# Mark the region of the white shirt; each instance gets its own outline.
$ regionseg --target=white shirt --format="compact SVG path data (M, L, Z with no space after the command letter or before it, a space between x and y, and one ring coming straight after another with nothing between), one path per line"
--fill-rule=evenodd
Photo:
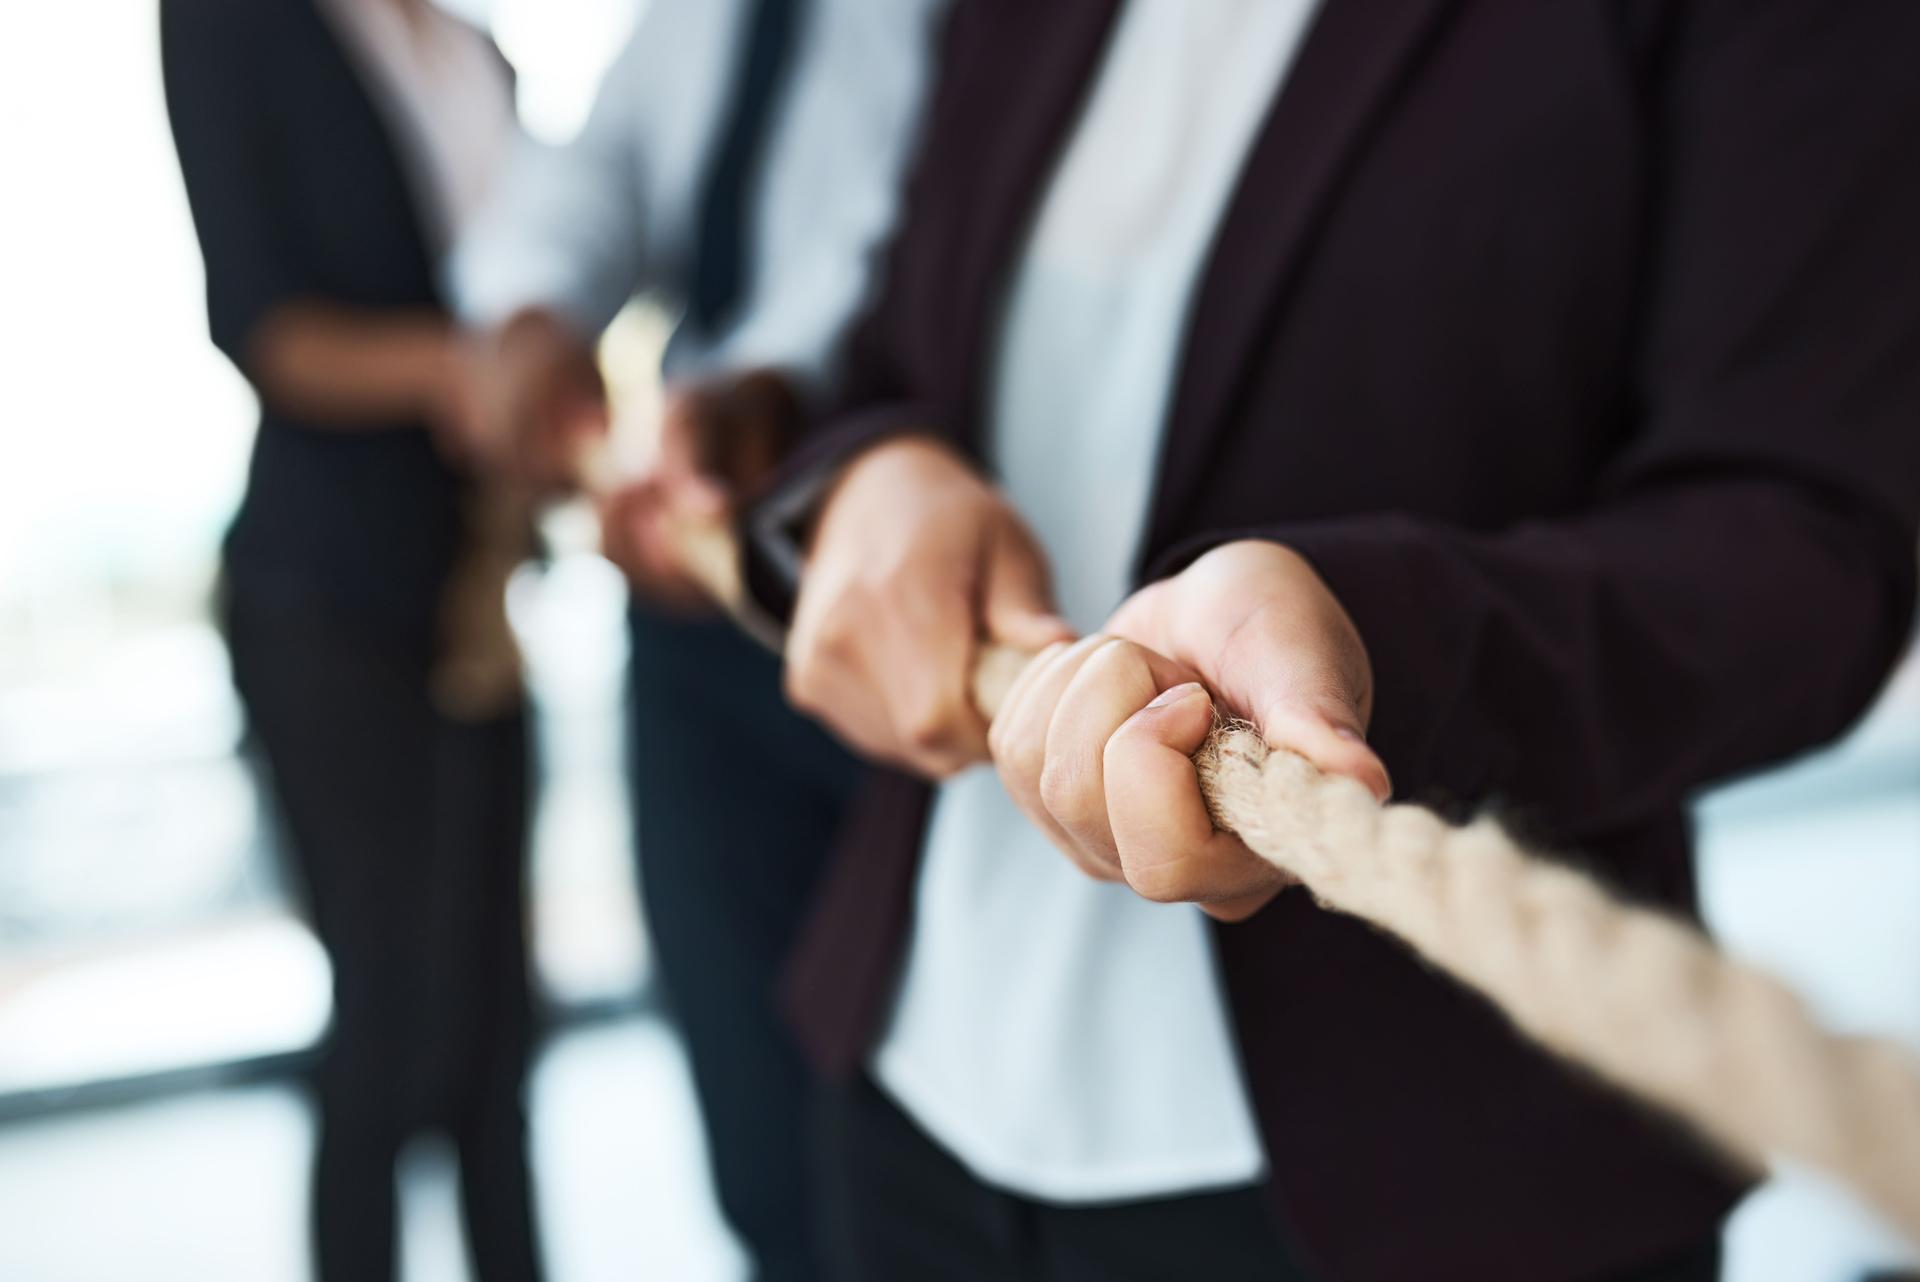
M589 334L597 334L632 296L648 292L677 307L685 298L697 250L699 204L752 8L750 0L651 0L623 52L605 76L590 117L577 138L561 148L526 143L496 201L456 249L451 278L457 309L472 324L494 324L525 306L548 306ZM668 351L670 370L778 364L808 382L825 377L843 331L865 297L878 247L893 225L904 164L915 134L937 20L948 0L815 0L807 14L760 168L749 212L751 248L747 294L729 332L713 338L682 331Z
M337 31L394 134L432 240L444 249L484 204L510 153L517 131L510 74L501 58L479 31L427 2L406 6L396 0L325 0L321 10Z
M927 835L908 964L890 1028L872 1063L878 1083L933 1137L984 1182L1044 1201L1070 1203L1149 1198L1250 1183L1262 1176L1265 1161L1241 1075L1204 916L1190 905L1158 905L1082 875L1018 813L990 771L974 771L941 788ZM1080 630L1096 630L1126 595L1195 286L1219 220L1315 6L1313 0L1129 0L1078 128L1055 174L1012 282L991 393L990 449L1007 491L1048 551L1063 612Z

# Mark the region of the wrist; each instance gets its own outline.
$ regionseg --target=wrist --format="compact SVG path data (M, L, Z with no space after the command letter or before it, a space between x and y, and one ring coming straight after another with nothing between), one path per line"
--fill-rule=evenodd
M917 474L935 469L960 471L977 478L978 473L972 461L942 437L925 431L909 430L879 438L850 456L840 469L834 485L862 466L896 466Z
M529 306L512 313L493 330L496 346L510 348L537 343L578 347L590 346L588 339L568 320L558 312L543 306Z
M467 366L463 341L451 325L426 323L410 335L404 346L408 368L412 371L413 398L417 415L436 429L459 427L459 408L467 399L465 393Z
M580 387L600 393L600 380L594 343L562 316L541 308L528 308L514 314L484 339L487 359L507 385L525 395L546 387Z
M837 499L854 486L872 482L905 488L919 488L927 484L949 483L962 477L980 480L972 462L937 435L916 431L904 431L871 441L844 459L836 470L823 478L809 507L802 511L798 527L802 546L808 547Z

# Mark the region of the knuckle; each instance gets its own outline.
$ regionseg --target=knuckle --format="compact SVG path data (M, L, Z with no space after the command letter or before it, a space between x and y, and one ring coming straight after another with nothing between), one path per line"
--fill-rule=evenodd
M988 739L989 749L1003 776L1020 782L1023 787L1032 790L1044 763L1044 746L1034 735L1016 733L1003 717L990 726Z
M998 754L995 759L1010 789L1018 796L1028 799L1034 807L1050 811L1042 784L1045 759L1041 751L1022 746L1009 753Z
M1140 866L1122 865L1127 884L1137 895L1152 902L1163 903L1185 902L1195 897L1184 863L1177 861L1169 861Z
M1119 883L1122 879L1122 873L1111 865L1083 851L1077 849L1069 852L1071 861L1081 873L1093 881L1105 883Z
M1125 661L1127 650L1131 643L1117 637L1103 635L1097 642L1086 660L1085 668L1105 671Z
M821 667L852 664L856 656L857 632L839 612L833 612L823 619L811 642L810 653L811 667Z
M1051 642L1036 654L1030 663L1037 670L1051 663L1075 645L1076 641L1072 639L1062 639Z
M1098 804L1087 784L1084 772L1055 754L1049 757L1040 769L1039 790L1041 801L1047 812L1067 829L1077 829L1086 826Z
M1147 651L1136 643L1119 637L1108 637L1089 655L1082 673L1083 679L1111 688L1137 686L1143 689L1153 685L1152 670Z
M951 707L943 701L923 705L908 712L899 722L898 731L901 741L914 753L930 759L943 758L952 740L955 720Z
M821 607L809 621L802 637L797 635L791 648L809 669L853 662L861 630L856 611L843 593L822 602Z
M1110 636L1101 649L1101 657L1104 662L1121 668L1145 668L1148 651L1136 642L1120 636Z
M999 730L996 726L990 724L987 740L988 755L1010 792L1031 792L1030 781L1037 768L1023 741Z

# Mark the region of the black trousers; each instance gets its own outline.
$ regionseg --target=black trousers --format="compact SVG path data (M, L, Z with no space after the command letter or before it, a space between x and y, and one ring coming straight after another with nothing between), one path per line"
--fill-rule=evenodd
M637 605L632 613L631 750L642 899L664 988L688 1048L720 1209L748 1252L759 1282L808 1282L829 1276L820 1263L808 1120L815 1089L775 1004L775 988L843 811L859 777L859 766L823 732L788 709L780 694L778 661L728 623L678 619Z
M1315 1277L1290 1252L1264 1190L1252 1188L1148 1201L1068 1208L1047 1205L987 1187L938 1146L869 1081L862 1078L823 1091L817 1114L827 1243L836 1282L1166 1282L1171 1279L1204 1279L1208 1282L1307 1282ZM1719 1276L1719 1245L1715 1241L1604 1282L1714 1282ZM1534 1279L1488 1279L1475 1282L1538 1282Z
M311 1202L319 1282L383 1282L395 1272L395 1160L406 1141L425 1132L443 1133L456 1151L468 1238L479 1282L531 1282L539 1276L522 1099L532 1020L523 923L523 882L527 829L527 728L524 713L473 726L441 717L427 701L425 648L336 616L311 597L230 584L227 623L235 677L333 973L334 1020L313 1078L320 1122Z

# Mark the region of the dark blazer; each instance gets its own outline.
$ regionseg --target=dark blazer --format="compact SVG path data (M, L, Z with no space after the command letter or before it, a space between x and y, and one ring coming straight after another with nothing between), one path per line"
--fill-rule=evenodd
M1698 788L1828 740L1866 707L1910 632L1920 488L1920 7L1908 0L1327 0L1247 164L1200 285L1138 565L1143 580L1172 572L1204 548L1247 534L1283 541L1308 556L1350 611L1370 649L1379 691L1371 737L1403 795L1461 809L1495 805L1534 840L1569 851L1638 898L1693 912L1687 798ZM1743 1185L1673 1129L1519 1040L1494 1011L1381 935L1294 892L1215 937L1280 1210L1322 1278L1370 1281L1586 1279L1710 1236ZM884 292L852 343L844 402L791 461L789 488L886 432L933 429L974 450L1003 283L1099 60L1119 0L969 0L948 27L945 70ZM853 823L791 972L790 1007L821 1066L845 1073L863 1061L886 1014L904 944L928 789L882 775Z
M274 307L295 301L412 309L444 307L434 253L405 159L414 141L391 126L314 0L161 0L162 59L169 114L203 257L211 337L244 373L255 328ZM255 585L317 594L349 611L426 635L462 535L462 483L437 456L422 425L410 423L343 429L303 421L264 408L245 496L228 539L228 571L237 591Z

